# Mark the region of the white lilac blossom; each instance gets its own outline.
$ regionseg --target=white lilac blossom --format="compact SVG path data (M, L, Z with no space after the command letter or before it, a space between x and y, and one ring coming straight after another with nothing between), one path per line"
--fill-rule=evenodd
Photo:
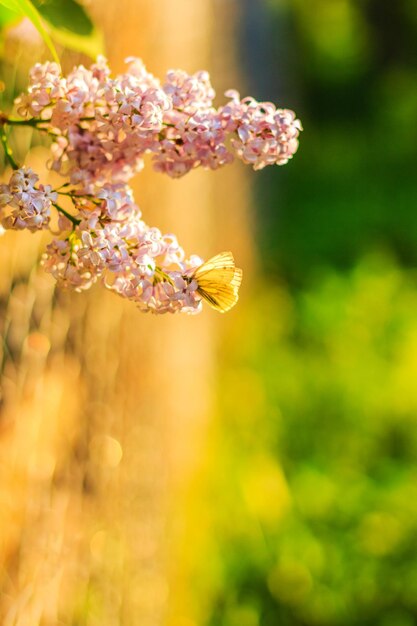
M273 104L240 97L236 91L225 92L229 102L217 108L214 104L215 92L205 71L189 74L182 70L169 70L162 82L147 71L141 60L129 57L126 72L113 77L105 59L101 57L89 68L79 65L64 77L57 63L36 64L30 71L28 88L15 102L19 120L0 114L0 138L13 172L8 182L0 185L0 229L50 230L53 237L42 258L42 265L61 285L79 291L88 289L97 282L134 303L142 310L156 313L175 312L197 313L202 309L202 297L214 305L209 293L210 283L206 278L204 291L196 279L207 274L201 258L195 255L188 258L174 234L164 234L146 224L127 183L144 165L143 157L149 153L155 170L177 179L198 166L215 170L233 161L235 156L257 169L274 164L283 165L296 153L301 124L292 111L278 108ZM39 177L30 168L18 166L13 159L4 127L28 125L49 135L52 139L50 168L64 177L64 183L55 190L39 182ZM227 310L236 300L242 270L235 270L231 252L214 258L227 260L229 267L219 274L230 276L230 283L220 292L227 295L227 307L215 306L218 310ZM59 215L51 223L51 218L54 211ZM63 197L67 203L63 209Z

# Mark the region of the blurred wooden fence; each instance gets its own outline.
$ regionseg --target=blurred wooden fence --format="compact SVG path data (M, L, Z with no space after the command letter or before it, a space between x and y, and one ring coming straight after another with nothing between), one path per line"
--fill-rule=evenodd
M213 402L219 318L208 310L198 317L157 317L141 315L133 306L98 287L83 295L56 291L52 280L36 267L44 243L38 235L8 233L0 241L0 280L2 355L0 441L0 622L5 626L56 626L60 624L99 626L192 626L186 606L191 584L178 556L182 541L183 495L198 460ZM110 64L115 72L122 69L125 56L140 55L153 73L161 75L172 66L191 71L207 67L219 92L236 82L233 69L234 3L206 0L110 0L96 0L88 6L105 33ZM237 164L220 173L197 171L178 182L145 170L134 183L136 196L147 222L176 233L187 251L207 256L226 248L233 249L246 268L249 251L246 188L241 169ZM75 60L63 57L68 66Z

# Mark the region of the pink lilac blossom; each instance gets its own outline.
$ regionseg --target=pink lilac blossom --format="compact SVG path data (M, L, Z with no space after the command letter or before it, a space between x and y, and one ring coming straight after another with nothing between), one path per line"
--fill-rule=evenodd
M88 289L99 280L109 289L134 302L142 310L158 313L169 312L180 312L194 313L201 311L201 298L197 291L198 285L187 276L203 262L198 256L187 260L175 236L171 234L163 234L156 228L147 226L141 218L141 212L134 202L131 190L124 185L107 185L86 195L84 191L72 193L76 212L73 217L75 224L69 232L63 232L62 237L56 238L49 245L42 260L43 266L47 272L51 273L61 286L70 287L77 291ZM67 227L72 223L67 221Z
M127 184L130 178L143 168L145 155L150 153L155 170L177 179L198 166L215 170L233 161L235 156L257 169L270 165L286 163L297 150L301 124L292 111L278 108L273 104L240 97L236 91L225 92L229 102L217 108L213 104L215 93L208 73L203 71L190 74L182 70L169 70L162 82L148 72L140 59L128 58L126 72L113 77L105 59L101 57L89 68L79 65L64 77L56 63L35 64L30 73L28 90L15 101L17 110L23 119L14 123L26 123L52 136L50 168L67 179L57 191L39 182L39 178L29 167L16 169L6 184L0 185L0 229L27 229L33 232L50 226L52 206L58 211L57 229L42 258L43 267L63 286L79 291L87 290L98 281L117 294L133 302L142 310L156 313L175 312L197 313L202 309L202 299L194 273L204 263L198 255L187 258L175 235L166 234L146 224ZM69 212L58 204L60 195L71 198L72 206ZM2 115L1 125L14 122ZM11 165L16 167L13 158L9 158Z
M241 100L238 92L231 90L225 93L232 100L220 110L220 115L228 131L235 133L231 142L236 154L244 163L251 164L255 170L262 169L266 166L276 164L281 165L286 164L298 149L298 137L302 127L301 122L297 120L294 112L287 109L277 109L273 103L265 102L258 102L253 98L249 97Z
M31 231L37 231L43 229L48 228L49 224L52 203L56 201L57 197L57 193L52 190L51 186L38 184L39 178L30 168L23 167L13 172L8 184L4 184L0 185L0 217L2 226L6 229L14 229L16 230L27 229Z
M226 93L230 100L226 105L216 108L212 105L215 94L207 72L201 71L191 75L182 70L169 70L162 85L145 67L139 59L129 58L126 72L113 78L104 58L100 57L90 69L80 66L75 67L66 77L60 76L58 67L55 63L38 64L31 70L28 90L16 100L18 112L25 117L38 119L39 128L51 133L54 139L52 169L70 178L73 184L103 184L107 182L126 182L143 167L143 156L148 153L152 154L154 168L173 177L180 177L197 167L216 169L231 162L235 155L256 170L272 164L282 165L287 162L297 150L301 124L292 111L285 109L278 109L271 103L260 103L252 98L241 98L233 89Z
M50 119L51 113L51 108L56 102L65 97L65 91L63 87L61 75L61 70L58 64L53 62L47 62L43 64L36 63L29 72L29 84L27 92L18 97L15 101L18 113L24 118L28 118L41 116L42 119Z
M172 101L172 107L178 111L185 113L191 116L198 111L211 108L215 96L215 92L210 82L210 78L208 72L204 71L200 71L192 75L182 70L169 70L166 75L165 82L163 86L163 90Z
M197 112L191 117L182 113L173 113L169 118L169 125L163 133L160 142L155 146L153 160L155 170L165 173L174 178L181 177L192 169L201 166L215 170L224 165L233 161L233 156L226 146L226 134L223 128L221 120L215 111L210 110Z

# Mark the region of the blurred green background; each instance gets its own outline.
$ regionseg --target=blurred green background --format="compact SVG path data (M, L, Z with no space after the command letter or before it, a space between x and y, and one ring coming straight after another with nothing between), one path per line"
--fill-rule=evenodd
M411 626L417 623L417 272L417 176L417 3L411 0L270 0L262 3L246 1L241 20L241 59L252 95L293 107L304 124L298 155L285 168L265 170L254 175L257 244L259 263L246 309L225 339L221 354L225 366L219 382L220 409L211 432L210 454L202 481L201 509L213 502L206 528L196 533L207 550L195 577L209 626Z

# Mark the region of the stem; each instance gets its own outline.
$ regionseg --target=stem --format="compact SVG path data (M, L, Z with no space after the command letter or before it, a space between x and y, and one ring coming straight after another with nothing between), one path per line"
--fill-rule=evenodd
M77 192L77 190L72 190L67 192L59 191L60 188L58 188L53 191L55 191L60 195L69 197L75 204L75 199L78 198L78 199L87 198L91 200L91 202L97 205L100 205L102 201L94 195L90 194L83 193L82 191ZM66 183L69 185L72 183Z
M55 208L72 222L73 225L76 226L81 222L78 220L64 209L61 207L56 203L52 203Z
M173 282L169 275L164 272L159 266L155 266L154 284L156 284L159 282L167 282L173 286Z
M27 126L36 127L42 124L46 124L50 123L50 120L45 120L38 118L32 118L27 120L23 119L19 119L7 117L8 116L3 116L3 123L16 126ZM77 122L82 122L95 121L96 117L82 117L77 120Z
M67 187L71 185L71 183L69 182L65 182L67 183L64 183L55 189L53 190L59 193L59 190Z
M20 168L14 159L12 151L9 145L5 129L3 124L0 128L0 141L4 149L6 159L9 163L13 170L17 170Z
M39 118L21 119L13 118L6 115L0 112L0 124L6 124L16 126L23 126L38 127L39 125L46 124L50 123L50 120L44 120ZM96 121L96 119L93 115L93 117L80 117L76 122L85 122ZM175 124L170 123L166 122L162 122L162 125L167 128L175 128ZM103 114L103 118L107 119L109 115Z
M43 124L48 123L48 120L43 120L35 118L29 119L29 120L10 118L4 116L1 123L16 126L24 126L37 127L39 124Z

